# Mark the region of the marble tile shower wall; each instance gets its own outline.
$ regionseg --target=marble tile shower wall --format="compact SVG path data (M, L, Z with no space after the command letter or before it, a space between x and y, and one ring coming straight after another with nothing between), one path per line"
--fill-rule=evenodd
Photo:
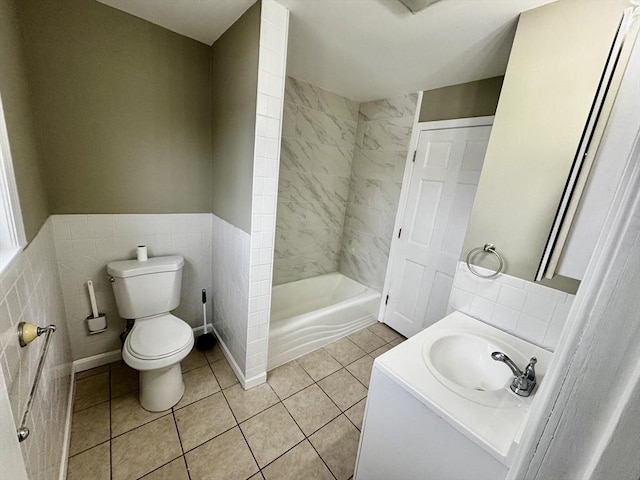
M360 104L355 148L351 172L348 201L340 254L339 271L344 274L378 291L382 291L397 208L418 98L417 93Z
M119 337L125 323L118 315L112 288L107 275L106 266L110 261L136 258L136 245L147 244L150 257L163 255L180 254L186 259L183 271L181 305L173 312L193 327L201 325L202 319L201 288L210 290L212 286L211 274L212 270L211 244L212 240L211 220L212 214L152 214L55 215L51 217L53 227L59 272L74 360L121 349ZM89 336L85 320L90 313L90 306L86 283L90 279L94 283L99 310L107 315L108 328L106 332ZM209 316L211 313L211 306L209 301Z
M358 103L292 77L287 77L285 87L285 100L282 133L274 269L274 284L279 284L336 271L338 268L343 224L346 211L358 113Z
M554 351L556 346L575 296L545 286L507 275L502 274L493 279L482 279L470 273L464 261L459 263L455 274L447 314L454 310L460 311L502 330L549 350ZM481 274L488 275L490 271L480 267L475 267Z
M40 479L47 480L58 477L64 444L65 423L71 376L71 349L65 321L63 300L57 271L51 220L47 220L35 238L0 277L0 367L8 390L13 418L17 427L20 423L30 388L33 381L44 337L39 338L26 348L19 348L16 330L19 322L24 321L42 326L54 323L58 327L52 338L36 398L31 410L27 425L31 432L29 437L21 446L28 477L34 480Z

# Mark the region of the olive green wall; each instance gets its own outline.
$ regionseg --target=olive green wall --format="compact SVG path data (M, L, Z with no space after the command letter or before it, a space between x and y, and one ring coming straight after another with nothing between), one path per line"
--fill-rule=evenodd
M424 122L495 115L504 76L499 76L431 90L424 91L420 110L419 121Z
M29 241L34 237L49 215L46 197L38 162L38 153L33 126L33 119L30 106L31 102L27 84L16 11L17 0L1 0L0 5L0 91L7 128L11 153L26 234Z
M257 2L230 28L211 47L212 71L212 93L211 100L212 122L212 198L211 209L214 214L231 224L249 233L251 228L251 213L256 112L258 71L258 58L260 35L260 2Z
M19 0L19 10L42 163L51 213L161 213L210 211L211 144L210 77L210 47L94 1L82 0Z

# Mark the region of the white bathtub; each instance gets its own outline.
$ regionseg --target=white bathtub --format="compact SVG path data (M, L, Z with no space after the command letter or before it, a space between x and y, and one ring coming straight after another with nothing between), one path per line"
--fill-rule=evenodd
M272 300L267 369L269 370L350 334L376 321L381 297L380 293L336 272L276 286L272 290Z

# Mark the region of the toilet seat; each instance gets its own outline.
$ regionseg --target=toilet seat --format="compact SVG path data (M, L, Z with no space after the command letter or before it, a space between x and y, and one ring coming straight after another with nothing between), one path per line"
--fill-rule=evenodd
M189 325L181 319L167 313L143 319L136 319L136 323L126 339L123 350L123 360L130 366L138 370L151 370L164 367L181 361L189 352L192 348L194 343L193 331Z
M185 346L193 336L191 328L182 320L168 313L163 315L151 317L150 319L138 320L128 337L130 354L140 359L156 360L169 356L185 347Z

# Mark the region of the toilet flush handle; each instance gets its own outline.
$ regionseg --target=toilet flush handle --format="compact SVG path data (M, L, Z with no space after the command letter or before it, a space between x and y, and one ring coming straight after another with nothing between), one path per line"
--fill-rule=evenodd
M109 281L112 283L116 282L115 281L115 278L111 276L108 276Z

